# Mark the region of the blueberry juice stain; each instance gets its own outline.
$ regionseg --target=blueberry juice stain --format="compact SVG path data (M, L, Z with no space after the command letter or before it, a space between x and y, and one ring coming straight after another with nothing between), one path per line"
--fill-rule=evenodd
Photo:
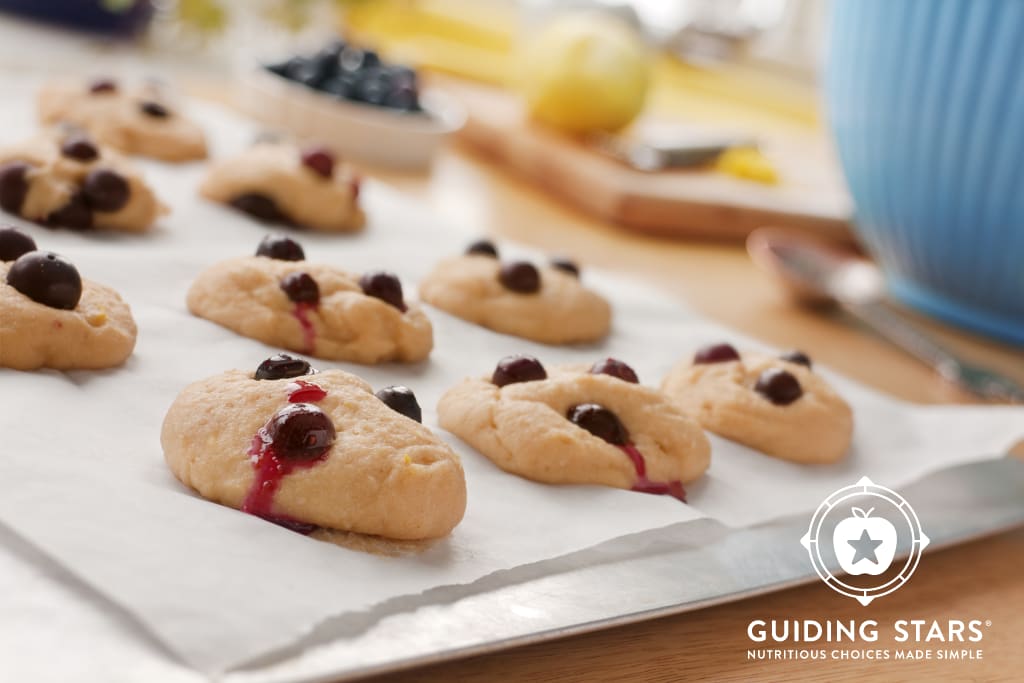
M289 390L288 399L290 403L314 403L326 397L327 392L319 386L314 383L303 380L296 380L285 387Z
M305 302L296 302L292 310L292 314L298 322L301 328L303 336L303 353L312 354L315 349L316 334L314 325L310 317L310 312L316 310L318 304Z
M308 469L325 459L326 453L318 459L303 461L293 461L282 459L275 451L264 427L253 438L248 454L254 468L254 480L243 502L242 511L259 517L265 520L307 536L316 529L317 525L302 522L286 515L273 513L273 500L283 478L297 469Z
M685 503L686 499L686 494L681 481L677 480L666 482L654 482L647 477L645 460L642 454L633 443L629 442L618 447L631 459L636 471L637 479L631 490L639 492L662 495L669 495Z
M328 416L311 403L324 399L328 392L312 382L297 380L287 385L289 405L277 412L253 437L247 454L254 469L254 479L242 505L242 511L262 518L296 532L308 535L316 529L317 525L304 522L274 511L274 498L284 478L293 472L313 467L326 459L335 437L335 430Z

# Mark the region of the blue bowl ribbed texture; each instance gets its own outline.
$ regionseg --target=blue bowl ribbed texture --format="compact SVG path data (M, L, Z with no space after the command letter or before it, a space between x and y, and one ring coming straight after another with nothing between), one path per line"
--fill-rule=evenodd
M860 238L883 266L894 295L912 305L943 318L1024 345L1024 0L834 0L825 84L826 111L856 208L855 223Z

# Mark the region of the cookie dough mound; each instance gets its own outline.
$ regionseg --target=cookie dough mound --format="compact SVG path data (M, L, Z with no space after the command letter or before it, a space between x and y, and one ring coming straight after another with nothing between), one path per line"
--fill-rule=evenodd
M734 353L735 357L715 362L694 362L688 359L679 363L664 379L662 389L679 408L696 419L708 430L774 457L803 464L830 463L841 460L850 448L853 430L853 415L850 407L821 376L817 374L805 363L789 361L754 352ZM789 375L785 382L778 381L784 372Z
M213 201L233 206L264 222L294 225L321 232L349 233L360 230L365 225L365 215L358 203L360 181L354 170L346 164L335 163L332 155L324 149L317 155L322 165L304 163L304 152L292 144L278 141L257 142L239 155L213 164L200 189L202 196Z
M461 438L506 471L540 482L555 484L591 484L685 497L681 486L700 477L710 464L710 445L700 426L655 390L605 374L595 374L577 366L555 366L545 378L498 385L490 377L469 378L445 392L438 405L440 425ZM601 407L616 417L624 431L623 438L611 440L571 420L572 409L588 405Z
M322 358L369 364L391 361L415 362L427 358L433 346L432 325L418 304L410 303L404 311L378 298L364 294L358 277L333 267L300 261L286 261L254 256L231 259L212 266L197 277L187 294L187 306L193 314L219 324L240 334L279 348L284 348ZM293 301L281 286L287 278L304 274L312 278L318 290L318 302Z
M516 291L502 282L501 273L504 266L496 257L483 253L470 253L440 263L421 285L420 294L424 301L457 317L502 333L550 344L570 344L599 340L609 333L611 322L611 307L605 299L582 285L577 274L553 266L536 268L540 284L534 292Z
M69 123L84 129L101 144L110 146L126 154L144 156L170 162L180 162L203 159L207 156L205 137L200 127L170 104L161 88L152 84L133 88L110 81L85 82L68 81L51 83L43 87L37 96L37 108L40 121L45 124Z
M24 143L0 149L0 207L33 222L82 230L96 228L132 232L143 232L149 230L158 217L166 213L167 209L157 198L135 167L120 155L78 130L59 126Z
M447 535L462 519L466 502L465 478L457 455L429 429L389 408L374 395L369 385L355 376L335 369L295 378L256 380L251 372L235 370L190 384L175 400L164 420L161 439L166 461L175 477L207 499L272 519L295 528L303 524L400 539L427 539ZM318 458L298 463L269 487L276 487L263 510L252 503L267 484L261 478L261 458L268 456L256 446L268 443L266 427L283 409L297 405L296 398L306 401L332 421L335 438Z
M81 298L73 309L65 310L51 307L34 301L7 283L7 275L12 263L0 263L0 366L20 370L33 370L46 367L60 370L109 368L120 365L131 355L136 342L137 328L128 306L113 289L86 279L82 280Z

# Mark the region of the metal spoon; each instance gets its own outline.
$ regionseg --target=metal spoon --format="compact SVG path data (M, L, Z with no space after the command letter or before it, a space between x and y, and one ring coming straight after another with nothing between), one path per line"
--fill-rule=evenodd
M997 401L1024 402L1024 388L999 373L963 360L916 324L898 314L884 303L884 277L875 265L818 242L771 228L762 228L751 233L747 240L747 250L755 263L778 277L799 302L811 305L835 304L851 316L934 369L944 378L980 398Z

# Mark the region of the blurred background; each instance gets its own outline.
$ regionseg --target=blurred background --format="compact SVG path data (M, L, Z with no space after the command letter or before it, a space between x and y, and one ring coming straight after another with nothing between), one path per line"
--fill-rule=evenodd
M236 74L239 64L272 58L304 46L314 48L328 37L339 34L397 60L434 71L510 88L521 84L521 49L552 17L567 11L595 8L609 12L637 30L652 49L650 106L683 116L720 117L725 109L741 120L748 118L750 105L785 123L812 125L819 120L813 87L823 52L827 3L820 0L634 0L630 2L590 2L575 0L0 0L7 19L0 24L0 56L6 65L57 70L81 67L80 50L93 49L96 58L143 55L139 69L168 68L188 77L213 79ZM44 23L76 30L57 43L42 27ZM120 59L115 65L122 70L133 66ZM45 55L39 54L40 39L46 41Z
M532 214L519 192L536 192L566 208L566 226L583 216L645 239L743 245L789 297L805 304L890 297L912 309L1020 348L1024 342L1024 194L1018 191L1024 163L1024 3L993 0L630 0L0 0L0 64L9 74L78 72L124 76L158 74L192 95L236 107L274 129L328 144L367 171L415 193L426 183L442 195L441 210L459 223L502 227L502 208L478 177L483 168L505 171L519 183L500 190L515 195L517 221ZM872 257L882 271L877 282L859 272L858 287L843 289L831 275L860 254ZM542 228L511 229L513 237L559 246L595 235L556 238L561 226L548 219ZM445 166L445 151L454 147L485 161L487 166ZM809 268L803 241L832 248Z

